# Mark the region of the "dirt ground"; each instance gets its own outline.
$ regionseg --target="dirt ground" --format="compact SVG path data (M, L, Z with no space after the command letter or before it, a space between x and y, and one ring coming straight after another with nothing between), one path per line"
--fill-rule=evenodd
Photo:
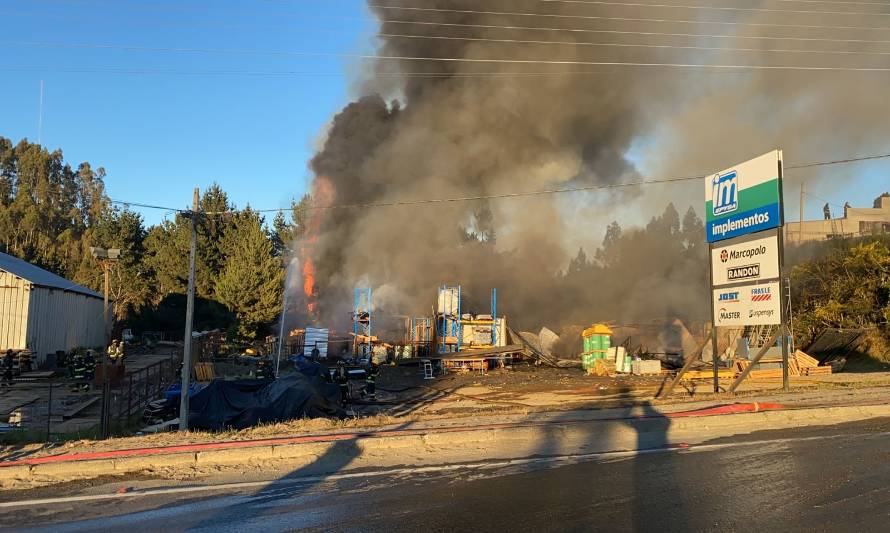
M381 429L391 425L453 419L457 423L475 416L584 409L597 409L645 404L664 405L720 398L727 395L714 395L709 381L689 382L677 387L671 399L653 401L653 396L667 376L623 376L612 378L586 376L580 368L549 368L521 364L511 367L490 371L483 375L476 373L452 373L424 381L416 366L381 366L376 402L362 401L357 393L364 383L357 381L351 383L354 400L346 420L306 419L261 426L246 430L217 433L203 432L144 434L98 441L75 441L64 443L8 446L0 448L0 460L89 451L100 451L229 440L243 440ZM845 389L890 386L890 371L857 374L851 373L796 379L791 383L794 391ZM782 389L780 381L746 383L738 396L743 397Z

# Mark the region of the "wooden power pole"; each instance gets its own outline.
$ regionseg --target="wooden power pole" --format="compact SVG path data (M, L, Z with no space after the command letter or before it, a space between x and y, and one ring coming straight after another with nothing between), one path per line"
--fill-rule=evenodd
M803 228L804 206L804 183L802 180L800 187L799 215L798 245L801 245L803 238Z
M183 358L181 381L180 422L180 430L188 430L189 406L189 394L191 370L192 348L192 336L194 309L196 266L197 240L197 222L199 206L199 188L194 188L192 209L188 214L191 223L188 286Z

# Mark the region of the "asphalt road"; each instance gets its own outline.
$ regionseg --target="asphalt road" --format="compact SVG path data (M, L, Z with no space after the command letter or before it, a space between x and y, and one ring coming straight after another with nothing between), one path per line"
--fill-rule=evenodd
M762 432L685 448L583 458L542 459L508 464L486 463L458 469L408 471L302 481L284 478L274 483L196 492L38 505L0 509L0 526L5 528L59 531L291 531L599 531L886 531L890 526L890 419L828 427Z

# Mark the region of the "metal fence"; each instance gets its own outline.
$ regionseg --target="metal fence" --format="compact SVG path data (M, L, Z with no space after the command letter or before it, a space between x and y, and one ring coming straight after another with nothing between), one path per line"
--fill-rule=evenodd
M0 389L0 442L48 442L79 438L102 438L130 428L140 419L143 411L149 403L159 398L178 377L179 356L170 356L142 369L88 383L82 380L58 378L45 381L18 379L13 385Z

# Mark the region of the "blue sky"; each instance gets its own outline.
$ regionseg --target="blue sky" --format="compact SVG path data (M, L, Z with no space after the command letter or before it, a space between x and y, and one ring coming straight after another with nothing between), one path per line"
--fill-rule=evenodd
M44 80L45 92L41 141L51 149L61 148L72 166L84 160L108 170L107 189L113 199L187 208L193 187L219 182L239 207L280 208L304 192L309 176L307 163L329 118L349 100L350 75L358 65L338 57L120 49L124 46L136 47L355 53L372 51L375 25L362 0L155 0L151 2L112 0L5 0L0 8L2 58L0 62L0 136L38 140L39 84ZM887 187L887 160L830 168L827 179L814 183L808 191L839 205L848 200L855 206L870 206L873 198ZM790 221L797 218L797 186L786 191L786 211ZM807 200L806 218L821 218L822 199L811 197ZM142 211L149 224L159 222L166 214L161 211ZM860 154L842 154L826 154L826 159ZM634 160L646 171L646 161Z
M290 199L303 193L308 177L307 162L328 119L348 101L348 64L339 58L133 50L70 47L74 44L124 45L141 47L355 52L370 47L375 26L360 0L212 1L208 0L129 2L110 0L6 0L0 7L3 57L0 61L0 98L4 103L0 121L0 134L16 142L22 138L37 141L40 80L44 81L42 142L51 149L62 148L68 163L87 161L107 168L107 189L111 198L179 207L190 205L192 187L219 182L239 207L277 208L289 205ZM148 223L161 221L165 213L144 211ZM301 75L258 75L276 72L305 72ZM219 70L252 74L220 75Z

